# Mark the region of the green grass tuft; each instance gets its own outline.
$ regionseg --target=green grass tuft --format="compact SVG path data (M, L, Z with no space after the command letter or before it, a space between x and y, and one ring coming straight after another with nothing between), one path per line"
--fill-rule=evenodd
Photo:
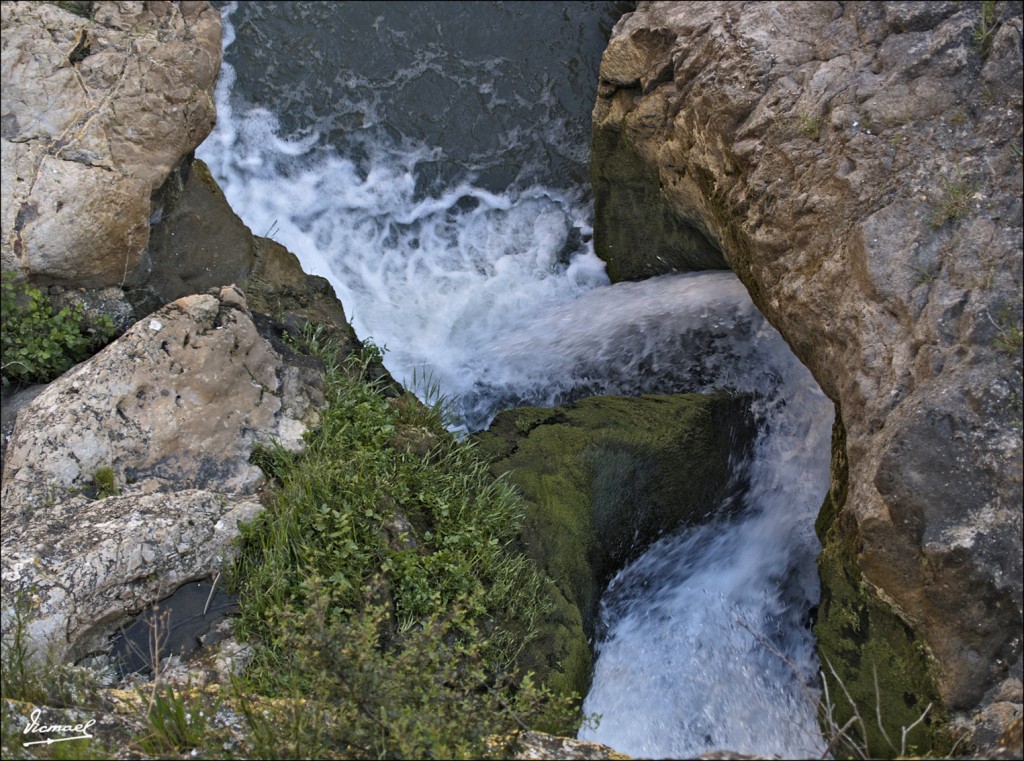
M933 209L930 223L933 228L941 228L946 222L959 220L967 216L971 208L971 203L979 189L977 183L968 182L957 171L955 176L941 179L942 191L942 198Z

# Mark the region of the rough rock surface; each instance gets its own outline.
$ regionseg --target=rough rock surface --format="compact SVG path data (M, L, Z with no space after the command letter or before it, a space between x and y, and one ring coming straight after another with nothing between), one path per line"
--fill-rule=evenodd
M121 284L147 275L146 253L152 207L150 195L164 184L171 172L208 135L216 118L212 92L221 61L220 14L207 3L95 2L91 18L76 15L47 2L4 2L0 8L3 89L0 128L3 167L0 260L4 273L33 278L36 282L98 287Z
M261 471L248 460L256 443L273 441L293 450L303 447L302 436L324 402L320 369L291 356L287 362L258 331L239 289L226 287L212 293L181 298L138 323L110 346L50 384L20 411L5 456L2 486L4 633L13 625L12 610L20 592L31 601L30 643L40 655L79 657L97 646L100 638L125 618L188 581L209 576L229 559L239 520L250 520L261 508L253 493L264 479Z
M214 575L232 559L240 522L252 520L263 508L257 498L232 496L205 490L187 490L145 495L135 493L96 500L81 495L30 513L3 507L2 578L5 594L3 629L6 635L13 621L10 605L22 594L30 615L25 632L27 641L38 655L75 659L104 646L106 637L129 615L166 596L186 582Z
M575 759L598 760L629 759L630 757L604 745L532 731L524 731L517 735L513 758L525 760L534 759Z
M744 487L729 465L744 462L755 433L746 396L681 394L636 397L591 397L564 408L545 409L525 407L499 413L488 431L475 436L483 451L493 459L492 473L505 476L522 492L528 507L522 535L523 550L552 579L551 597L558 603L543 623L540 643L527 649L522 668L542 675L542 681L561 689L586 693L592 664L587 639L593 636L600 593L612 576L667 531L708 521L726 499Z
M822 619L863 646L876 609L894 617L911 646L925 653L941 704L961 718L986 705L1021 673L1022 581L1021 293L1022 275L1022 24L1020 3L791 3L643 3L616 26L602 63L594 123L595 244L619 280L715 265L716 257L736 271L767 318L777 327L838 407L832 511L823 532L833 560L845 552L848 586L871 597L871 603L841 605L823 571ZM859 645L841 655L855 672L864 650ZM899 703L923 696L895 694L896 683L884 686ZM603 213L627 231L604 232ZM871 680L866 666L849 677ZM971 725L982 745L987 730Z
M240 290L226 286L217 293L183 297L136 324L116 342L54 381L19 414L4 463L2 493L4 511L28 511L91 486L98 470L110 468L117 488L130 485L133 491L173 491L190 488L211 488L224 493L251 494L262 481L262 471L248 460L256 443L275 441L294 451L302 446L302 433L318 419L317 408L323 405L322 381L316 369L286 363L256 328Z

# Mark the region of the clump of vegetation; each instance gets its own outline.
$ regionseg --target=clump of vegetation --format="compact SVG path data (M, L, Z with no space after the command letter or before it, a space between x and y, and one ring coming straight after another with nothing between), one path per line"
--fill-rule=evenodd
M516 667L517 655L534 634L546 607L538 571L509 544L518 537L524 505L504 481L494 481L473 444L460 443L445 429L442 403L426 407L410 396L385 396L370 378L381 354L373 347L340 362L325 329L307 329L302 340L325 363L327 405L304 453L296 455L268 446L253 456L273 480L267 511L243 532L242 552L232 574L241 610L235 630L256 648L247 672L213 694L155 684L139 691L130 722L140 728L119 737L105 732L102 744L69 743L76 754L229 757L460 758L504 756L521 728L574 733L580 722L578 695L556 695ZM45 670L35 671L21 635L4 643L4 697L27 704L54 705ZM51 757L60 744L23 749L17 718L5 722L4 749L25 757ZM407 428L429 429L435 443L429 450L399 444ZM108 716L110 707L66 701Z
M245 550L236 569L242 613L238 631L260 645L246 677L247 691L295 699L313 696L337 720L324 722L324 742L351 757L474 757L484 752L485 739L523 726L573 732L578 724L577 696L557 697L514 670L517 654L534 633L544 605L539 574L524 556L509 550L523 516L522 502L507 483L493 480L473 445L456 441L444 428L441 403L426 409L411 397L388 400L363 375L381 356L373 346L339 364L331 341L314 328L306 332L307 348L325 361L329 401L318 432L308 437L306 452L296 457L279 449L263 449L256 458L277 484L268 512L245 532ZM426 455L394 445L408 426L430 428L438 444Z
M110 467L101 467L96 470L93 476L93 486L96 490L97 498L101 499L112 496L117 496L119 493L116 483L114 470Z
M996 17L996 0L982 0L980 18L974 29L972 36L973 41L982 59L987 59L991 51L992 44L999 22Z
M999 350L1011 355L1020 352L1024 341L1024 327L1016 321L1009 307L1004 307L1001 311L997 322L993 321L999 333L993 344Z
M43 383L51 381L78 363L86 359L107 343L114 333L114 326L109 317L104 316L94 320L87 318L81 305L65 306L55 311L51 302L39 289L24 285L16 288L10 281L2 284L2 320L0 324L0 341L2 345L2 381L5 386L12 380L28 383Z
M64 10L87 19L93 19L93 4L91 0L50 0L51 4L55 5Z
M947 221L954 221L964 218L970 210L971 202L978 190L977 184L969 182L957 172L955 177L949 177L941 179L942 189L942 198L934 208L930 221L931 227L936 228L942 227Z
M822 124L822 120L820 116L813 116L809 114L803 114L800 118L800 131L812 140L816 140L820 137L820 133Z

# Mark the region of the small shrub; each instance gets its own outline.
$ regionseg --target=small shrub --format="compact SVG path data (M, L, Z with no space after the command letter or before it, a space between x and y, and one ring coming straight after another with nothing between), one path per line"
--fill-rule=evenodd
M49 299L37 289L26 285L17 288L8 281L2 284L2 320L0 324L0 341L2 345L2 378L5 385L11 380L29 383L44 383L53 380L76 364L86 359L105 344L115 332L113 322L105 316L92 323L85 316L81 305L65 306L55 312Z

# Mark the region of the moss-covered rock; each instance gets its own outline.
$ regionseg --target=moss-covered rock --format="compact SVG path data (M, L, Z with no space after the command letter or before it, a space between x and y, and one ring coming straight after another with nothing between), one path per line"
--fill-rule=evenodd
M827 738L854 716L854 707L863 720L848 729L856 744L865 746L869 758L897 757L903 749L902 729L915 725L929 706L928 715L907 734L905 751L914 754L945 754L951 749L951 739L945 727L947 718L940 699L933 672L934 665L925 643L863 576L857 564L858 539L855 524L843 510L846 499L848 473L845 434L839 414L833 429L832 484L815 525L824 548L818 560L821 589L819 616L815 628L821 662L833 708L832 724L822 726ZM836 751L843 757L844 749L841 744Z
M540 672L551 686L586 692L592 659L586 639L593 633L600 593L612 575L664 533L706 520L729 493L743 487L733 476L729 461L739 459L752 440L754 429L747 398L728 395L687 395L629 397L592 397L565 409L520 408L499 414L488 432L478 436L482 448L494 458L492 472L507 475L527 499L528 512L522 537L525 552L552 578L557 602L538 644L524 657L522 666Z

